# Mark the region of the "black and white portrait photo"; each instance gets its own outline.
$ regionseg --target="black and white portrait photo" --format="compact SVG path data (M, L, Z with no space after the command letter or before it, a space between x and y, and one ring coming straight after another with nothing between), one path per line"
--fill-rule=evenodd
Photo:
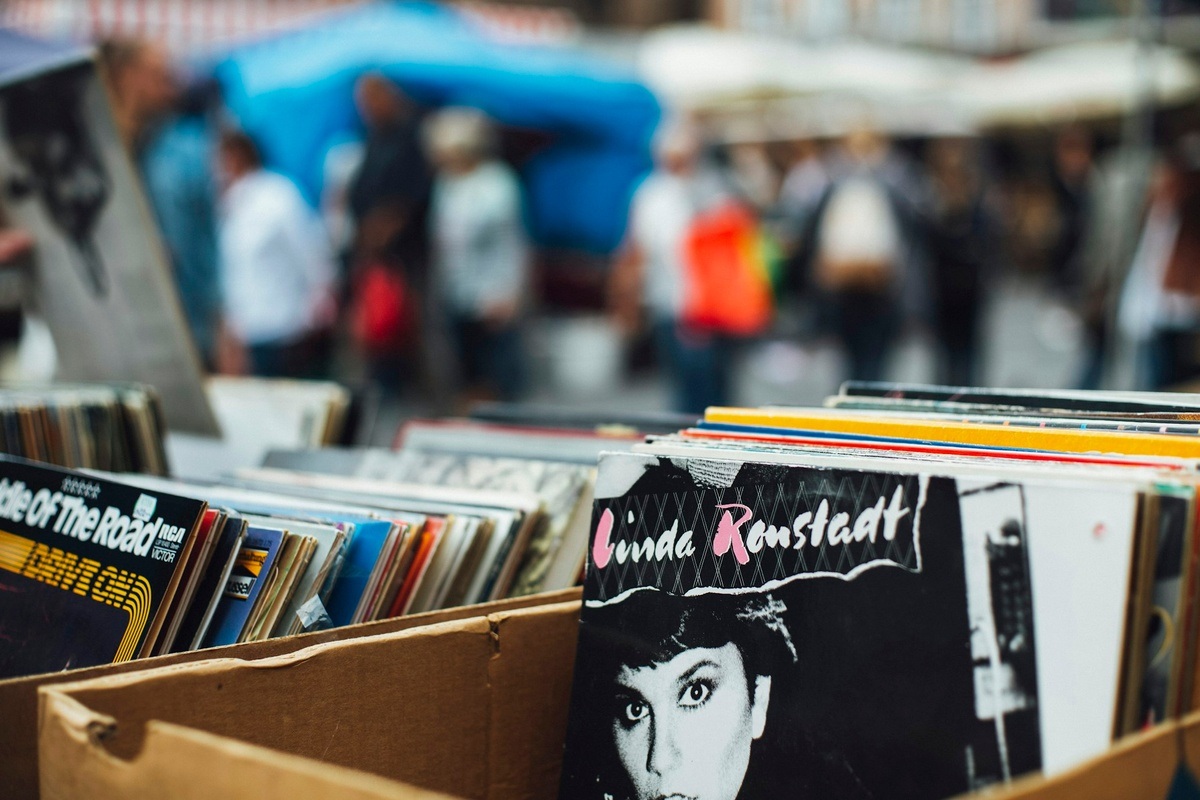
M708 594L682 599L651 590L638 593L598 611L581 631L581 652L588 660L589 723L579 735L591 741L585 749L595 757L595 765L578 788L582 795L609 798L723 800L771 794L746 793L783 767L782 757L794 766L801 760L808 761L806 782L842 798L867 796L846 767L819 755L808 742L784 754L780 743L764 740L773 705L773 687L791 680L798 654L784 620L785 604L767 594Z
M33 239L27 308L46 323L54 342L54 378L73 381L119 380L147 383L160 390L169 428L204 435L216 434L218 428L204 390L201 363L184 316L172 268L131 152L118 134L108 94L90 51L71 47L46 54L47 44L32 44L12 32L0 31L0 46L32 53L30 64L3 62L0 74L0 209L7 223Z
M2 128L15 162L4 187L10 201L36 200L40 202L44 213L72 249L73 260L86 286L98 297L108 292L109 279L95 239L97 223L111 196L111 182L84 116L83 95L88 79L87 72L76 70L22 82L10 88L4 96Z
M1069 590L1083 596L1126 573L1136 494L924 475L614 453L603 460L595 505L560 798L608 800L753 800L782 797L917 800L951 797L1064 763L1077 754L1108 746L1114 706L1075 702L1067 690L1047 697L1046 686L1115 685L1122 652L1120 639L1058 629L1054 613L1038 614L1038 596L1052 609L1061 599L1066 563L1081 576ZM1037 557L1058 567L1058 573L1036 570ZM1069 650L1056 641L1074 636Z

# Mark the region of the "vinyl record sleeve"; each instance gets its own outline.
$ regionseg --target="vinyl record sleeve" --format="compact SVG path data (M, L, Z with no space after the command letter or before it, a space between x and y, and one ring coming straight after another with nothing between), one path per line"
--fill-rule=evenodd
M738 797L947 798L1035 770L1058 771L1103 750L1111 740L1123 650L1126 595L1141 486L1107 486L884 471L869 472L721 459L610 454L601 460L560 798ZM1085 611L1092 623L1084 631L1075 623Z
M233 644L239 641L269 581L286 533L282 528L270 528L259 526L248 526L239 554L226 584L223 596L217 607L202 646L207 647Z
M411 566L387 614L388 617L402 616L410 612L418 590L423 583L429 571L429 567L446 535L453 520L453 516L445 517L430 516L421 533L421 537L417 543Z
M937 402L951 402L1000 407L1034 409L1040 412L1073 412L1110 414L1130 416L1149 415L1167 415L1181 419L1200 419L1200 394L1166 392L1036 389L1010 389L971 387L958 387L882 382L847 381L840 388L839 397L884 398Z
M326 609L335 626L351 625L358 609L390 536L396 533L398 523L388 520L363 520L355 525L348 542L345 560L326 603Z
M196 592L209 568L219 533L225 523L225 512L220 509L209 508L205 513L192 538L193 544L181 568L180 581L151 654L160 655L171 651L192 604L205 605L211 598L197 598Z
M881 436L994 447L1000 446L1085 453L1095 452L1200 459L1200 441L1196 437L1134 432L1073 430L1050 428L1006 427L1000 419L993 424L962 423L951 421L910 419L897 417L875 417L853 412L834 409L746 409L713 407L706 412L706 421L711 422L838 432L851 435Z
M220 433L203 386L202 366L185 319L165 248L140 185L140 178L117 131L105 88L86 53L78 62L0 82L0 198L0 207L11 223L29 232L37 240L32 285L37 311L44 316L55 342L57 378L75 381L134 379L156 387L165 401L162 410L172 429L208 436Z
M140 654L149 636L161 626L164 608L170 603L205 503L140 489L60 469L0 456L0 679L127 660Z
M223 592L233 568L246 534L247 524L243 518L228 512L207 571L185 618L172 650L178 652L199 648L223 596Z

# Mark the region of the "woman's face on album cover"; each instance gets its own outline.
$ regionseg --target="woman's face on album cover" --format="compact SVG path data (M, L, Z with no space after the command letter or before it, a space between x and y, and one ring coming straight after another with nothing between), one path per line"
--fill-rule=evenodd
M749 764L751 744L764 730L771 677L760 675L749 681L738 646L730 643L718 648L695 648L683 651L666 662L636 668L624 667L617 674L617 703L612 728L618 756L639 800L735 800Z

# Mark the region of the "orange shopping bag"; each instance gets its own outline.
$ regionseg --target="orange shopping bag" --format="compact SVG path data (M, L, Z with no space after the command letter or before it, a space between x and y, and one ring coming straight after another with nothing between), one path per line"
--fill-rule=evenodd
M699 214L693 221L684 242L684 261L687 271L687 290L681 322L693 327L731 334L746 336L763 332L769 326L773 312L773 298L769 268L769 247L752 212L738 203L726 203L712 210Z

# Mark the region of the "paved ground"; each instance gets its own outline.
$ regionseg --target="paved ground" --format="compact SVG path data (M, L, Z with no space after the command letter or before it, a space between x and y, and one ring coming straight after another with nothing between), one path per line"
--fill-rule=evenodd
M668 386L652 369L630 374L625 370L622 351L605 319L570 319L541 319L532 324L528 339L532 384L531 403L571 407L595 412L668 409ZM1079 322L1033 283L1013 281L998 288L985 315L984 381L987 385L1009 387L1067 387L1075 385L1082 357ZM837 389L844 376L841 353L830 341L803 341L793 335L744 347L735 362L734 403L749 405L780 404L815 405ZM890 368L891 380L934 382L936 359L933 344L921 330L909 331L897 346ZM432 414L429 404L414 396L386 403L368 432L359 441L380 445L390 444L402 419ZM0 377L10 380L31 377L26 365L19 363L15 348L0 348Z
M595 411L662 410L670 405L665 381L650 369L628 375L619 346L605 319L541 319L532 325L528 339L533 387L530 402ZM1033 283L1013 281L998 287L985 316L984 381L987 385L1009 387L1067 387L1075 384L1081 358L1080 328L1077 320ZM829 341L802 341L793 337L760 342L742 349L735 363L734 402L747 405L778 404L813 405L835 391L845 375L840 351ZM934 345L923 331L913 329L899 342L890 367L890 379L930 383L936 377ZM411 396L386 404L365 440L375 444L389 445L400 422L407 417L431 414L429 405ZM24 374L14 349L0 351L0 374L12 380Z
M985 323L984 382L988 385L1008 387L1069 387L1075 383L1082 355L1080 326L1073 314L1051 301L1034 283L1012 282L1000 287L987 311ZM539 384L532 401L600 410L637 408L662 410L668 402L664 381L654 375L622 376L611 382L601 381L595 372L605 372L604 365L590 373L580 367L589 361L584 343L590 336L563 334L563 326L544 322L530 339ZM737 363L734 401L743 404L817 404L828 394L835 392L845 373L838 347L826 341L775 340L745 348ZM930 382L936 378L935 347L926 333L914 329L907 333L894 354L888 376L894 380ZM610 359L610 343L592 349L604 353L597 359L605 365ZM578 350L564 352L579 340ZM597 343L603 338L594 332L590 334Z

